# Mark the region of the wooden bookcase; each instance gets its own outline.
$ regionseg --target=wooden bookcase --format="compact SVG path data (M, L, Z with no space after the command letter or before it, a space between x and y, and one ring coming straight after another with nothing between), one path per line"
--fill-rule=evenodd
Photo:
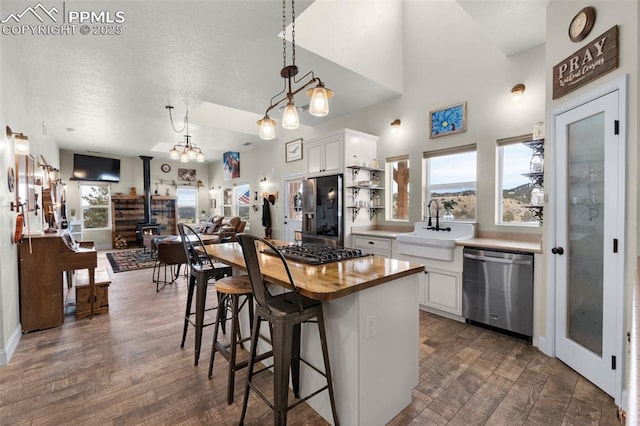
M177 204L177 196L151 195L151 221L155 220L160 226L160 235L178 235L177 224L178 215Z
M137 223L144 220L144 201L143 196L119 195L114 195L111 197L112 207L112 241L115 248L115 239L117 235L121 235L127 242L127 246L138 246Z
M144 221L144 200L143 196L120 195L113 195L111 199L112 203L112 241L115 248L115 239L117 235L121 235L127 242L127 246L138 247L140 244L137 233L137 224ZM151 220L157 222L160 226L160 235L177 235L177 221L178 217L177 202L177 196L151 195Z

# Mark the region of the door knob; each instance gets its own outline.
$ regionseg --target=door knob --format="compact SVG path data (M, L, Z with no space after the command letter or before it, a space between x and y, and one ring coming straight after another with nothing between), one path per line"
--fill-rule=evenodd
M564 249L561 247L555 247L551 249L552 254L563 255L564 253Z

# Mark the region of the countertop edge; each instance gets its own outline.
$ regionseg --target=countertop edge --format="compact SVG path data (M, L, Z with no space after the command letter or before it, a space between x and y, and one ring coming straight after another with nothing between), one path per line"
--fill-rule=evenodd
M503 250L509 250L536 253L543 253L540 243L520 241L506 240L483 238L474 238L472 239L456 241L456 246L470 247Z
M424 265L413 264L409 268L394 274L388 275L346 288L343 290L324 293L311 292L298 286L300 293L307 297L317 300L327 301L336 299L365 290L372 287L387 283L406 276L417 274L424 271L425 269Z

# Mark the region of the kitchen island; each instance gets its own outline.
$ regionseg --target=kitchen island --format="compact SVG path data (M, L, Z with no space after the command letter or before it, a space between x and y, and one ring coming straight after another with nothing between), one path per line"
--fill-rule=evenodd
M418 296L419 274L425 269L422 265L376 256L368 256L320 265L312 265L288 261L293 279L300 293L311 298L324 301L324 313L339 422L344 425L384 425L411 402L412 392L418 381L418 345L419 337ZM210 256L237 269L246 269L239 243L227 243L204 247ZM302 329L302 356L316 366L323 365L317 326ZM279 259L266 254L259 254L263 275L269 282L285 286L288 281ZM324 379L310 369L302 368L301 373L301 396L306 395L324 384ZM332 418L327 392L322 392L307 403L328 421Z

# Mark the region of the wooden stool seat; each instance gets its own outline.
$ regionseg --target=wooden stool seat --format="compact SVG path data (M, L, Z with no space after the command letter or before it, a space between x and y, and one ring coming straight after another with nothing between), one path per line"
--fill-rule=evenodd
M250 280L248 275L240 275L238 276L233 276L227 277L217 280L215 284L216 292L221 293L232 295L234 294L238 295L242 295L251 294L252 290Z
M89 273L87 269L76 271L75 275L76 305L76 310L75 317L79 319L91 316L91 301L89 277ZM98 268L94 270L95 287L94 314L101 314L108 313L109 306L108 295L108 288L111 283L109 275L106 269Z

